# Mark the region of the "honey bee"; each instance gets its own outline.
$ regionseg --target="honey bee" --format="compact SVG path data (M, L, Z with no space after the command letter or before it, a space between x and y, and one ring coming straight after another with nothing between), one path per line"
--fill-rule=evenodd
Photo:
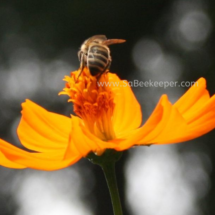
M78 51L78 56L80 63L80 71L78 75L77 80L81 74L85 66L88 67L89 70L92 76L96 76L98 81L100 79L101 75L107 71L110 67L112 59L111 60L109 45L113 44L122 43L126 41L123 39L109 39L104 35L96 35L91 37L84 41L84 42L81 46L79 53Z

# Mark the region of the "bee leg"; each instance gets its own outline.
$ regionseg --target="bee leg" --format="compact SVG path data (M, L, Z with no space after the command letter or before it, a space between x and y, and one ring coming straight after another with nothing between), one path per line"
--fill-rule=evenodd
M81 70L79 72L76 80L75 83L77 83L78 79L80 76L83 70L83 68L78 69Z
M80 65L80 70L79 68L80 71L79 72L76 80L75 83L77 83L78 79L80 76L84 68L84 56L82 55L80 60L81 64Z
M99 74L98 78L97 76L97 81L99 81L102 75L108 73L109 69L111 65L111 61L109 61L108 65L104 68L103 72Z
M108 73L109 69L111 65L111 61L110 60L107 66L104 71L104 73ZM107 72L107 70L108 70L108 71Z

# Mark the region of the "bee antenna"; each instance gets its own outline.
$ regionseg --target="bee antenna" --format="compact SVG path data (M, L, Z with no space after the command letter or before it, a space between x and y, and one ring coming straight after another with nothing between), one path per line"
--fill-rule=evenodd
M127 41L123 39L107 39L109 40L105 40L103 43L103 44L108 46L114 44L123 43Z

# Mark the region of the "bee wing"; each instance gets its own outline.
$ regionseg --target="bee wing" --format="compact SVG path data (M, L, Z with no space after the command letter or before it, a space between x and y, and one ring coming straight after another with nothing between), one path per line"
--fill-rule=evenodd
M107 40L107 37L104 35L95 35L89 38L85 41L85 44L90 44L92 42L97 40L98 41L102 41L100 42Z
M102 42L104 43L101 43L108 46L114 44L123 43L127 41L123 39L109 39Z
M94 40L95 39L107 40L107 37L104 35L95 35L90 38L90 39Z

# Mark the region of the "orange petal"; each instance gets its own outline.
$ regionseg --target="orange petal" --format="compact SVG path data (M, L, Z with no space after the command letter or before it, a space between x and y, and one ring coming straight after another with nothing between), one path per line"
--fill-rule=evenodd
M99 155L103 153L105 149L112 148L116 147L114 146L116 145L110 142L103 141L94 135L84 126L83 122L79 117L73 116L72 117L72 130L70 139L72 143L74 143L75 147L83 157L85 157L91 152L93 152ZM67 151L66 157L70 157L69 156L70 151L73 151L72 146L73 148L73 144L70 144L69 143L69 148ZM71 146L71 150L70 148Z
M205 80L202 78L198 80L199 84L198 86L193 86L173 105L169 102L167 96L163 95L154 111L145 124L140 128L135 131L129 132L128 131L127 136L122 137L123 140L119 141L119 143L116 149L119 150L124 150L134 145L159 144L176 143L185 141L193 139L198 137L210 131L215 128L215 96L210 98L208 92L205 88L206 88ZM185 103L185 107L183 107L183 102Z
M109 82L112 83L117 83L118 85L119 86L113 84L112 87L113 92L114 90L115 96L115 105L113 117L113 123L116 136L120 135L121 132L126 133L126 132L137 128L141 125L142 119L142 115L141 108L129 85L127 81L123 80L121 80L114 74L109 73Z
M199 78L196 83L190 88L189 89L174 105L178 110L181 114L183 114L191 108L195 108L194 109L198 106L202 107L200 106L205 103L203 102L209 98L208 90L207 92L206 87L206 80L203 78ZM203 95L205 96L202 96Z
M34 103L32 101L26 100L26 102L22 104L23 109L22 112L22 117L19 125L17 131L19 138L23 145L29 149L40 152L49 152L53 150L64 150L67 148L69 137L71 130L71 119L62 115L57 114L46 111L45 109Z
M0 151L0 165L4 166L5 167L9 168L22 169L27 167L20 164L14 162L7 158L5 154ZM0 139L0 144L2 144L3 140Z
M145 143L144 144L146 145L152 143L151 140L152 140L158 136L162 131L164 127L166 122L168 121L170 109L171 109L170 104L166 95L163 95L160 100L155 109L149 118L146 122L142 127L131 132L127 132L127 135L124 136L116 148L116 150L124 150L129 148L134 145L138 145L140 141Z
M1 139L0 140L0 165L11 168L23 168L27 167L40 170L56 170L64 168L69 166L76 162L80 159L80 155L74 155L69 158L65 159L56 159L56 155L52 153L35 153L27 152L14 146L7 142Z
M212 130L215 126L215 95L209 99L204 104L201 109L198 109L192 112L188 111L186 113L189 118L187 116L186 120L189 126L189 132L193 134L193 138L200 136Z
M16 168L21 168L28 167L36 169L47 170L54 170L63 168L68 166L76 162L82 157L75 147L73 147L73 151L70 151L70 157L65 157L68 147L69 141L69 137L71 130L71 119L67 117L57 114L49 112L32 102L28 100L22 104L23 108L21 120L17 130L18 135L20 140L23 145L29 149L38 152L27 152L12 145L3 140L0 140L0 151L3 155L0 160L0 164L7 167Z

